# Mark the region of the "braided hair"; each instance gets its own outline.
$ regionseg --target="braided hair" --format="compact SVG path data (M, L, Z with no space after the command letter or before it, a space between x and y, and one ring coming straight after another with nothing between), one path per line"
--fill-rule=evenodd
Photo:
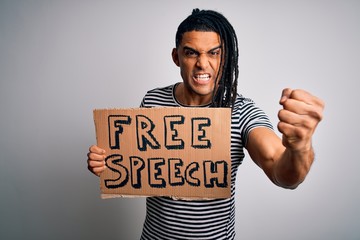
M211 107L233 107L237 94L237 87L239 71L238 68L238 57L239 55L237 37L235 32L232 26L226 18L220 13L210 10L200 10L197 8L192 10L192 14L185 19L179 26L176 33L176 37L175 41L177 49L182 41L183 33L193 31L215 32L220 35L222 50L222 55L220 64L222 72L217 74L215 87L214 88ZM216 85L219 86L215 92Z

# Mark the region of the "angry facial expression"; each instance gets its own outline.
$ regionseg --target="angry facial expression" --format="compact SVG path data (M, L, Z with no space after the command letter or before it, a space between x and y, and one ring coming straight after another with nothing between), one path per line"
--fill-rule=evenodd
M178 86L175 93L177 100L186 105L201 105L210 103L212 98L213 93L220 66L222 49L219 34L212 32L192 31L183 33L182 41L177 48L173 49L172 56L175 64L180 67L180 71L183 81L183 83Z

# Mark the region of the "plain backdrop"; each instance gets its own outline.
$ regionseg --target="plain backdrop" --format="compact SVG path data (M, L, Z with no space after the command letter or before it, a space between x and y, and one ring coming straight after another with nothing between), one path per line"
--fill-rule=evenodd
M89 146L95 143L95 133L92 110L96 108L137 107L147 90L181 81L178 68L172 63L171 56L177 26L195 7L216 10L224 14L233 25L238 35L240 51L240 75L238 91L256 102L266 112L276 127L280 95L283 87L304 88L326 101L324 117L314 136L316 160L305 182L295 191L275 187L247 155L238 173L236 200L236 223L237 239L318 240L353 240L360 239L360 186L359 129L360 27L360 2L355 0L304 0L164 1L94 1L0 0L0 239L53 239L109 239L139 240L145 215L145 198L121 198L100 200L99 179L87 171L86 156Z

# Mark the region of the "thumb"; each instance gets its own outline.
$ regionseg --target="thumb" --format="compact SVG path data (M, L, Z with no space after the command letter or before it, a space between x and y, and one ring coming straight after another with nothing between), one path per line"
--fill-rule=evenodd
M282 105L289 97L290 99L291 92L292 94L292 89L288 88L284 88L286 89L283 89L281 97L279 103Z

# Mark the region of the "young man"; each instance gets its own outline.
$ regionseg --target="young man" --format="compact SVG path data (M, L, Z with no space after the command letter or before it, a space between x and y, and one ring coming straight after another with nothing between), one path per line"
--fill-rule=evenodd
M155 197L147 198L147 207L146 218L141 239L235 239L235 182L237 169L244 157L243 147L245 147L253 160L265 173L273 183L281 187L294 189L304 180L314 159L314 154L311 141L315 128L322 118L322 113L324 105L320 99L302 90L284 89L279 103L283 106L278 115L279 119L278 128L282 135L282 140L274 132L271 124L265 113L256 106L253 101L237 93L238 63L238 50L236 34L227 19L217 12L194 9L192 14L181 23L176 34L176 47L172 52L172 57L175 64L180 67L181 76L183 81L167 87L154 89L148 92L141 103L141 107L170 106L185 107L189 106L206 107L232 107L231 132L231 159L232 163L231 180L232 197L228 199L205 200L199 201L185 201L162 197ZM91 146L88 155L88 169L98 176L105 168L105 151L96 146Z

